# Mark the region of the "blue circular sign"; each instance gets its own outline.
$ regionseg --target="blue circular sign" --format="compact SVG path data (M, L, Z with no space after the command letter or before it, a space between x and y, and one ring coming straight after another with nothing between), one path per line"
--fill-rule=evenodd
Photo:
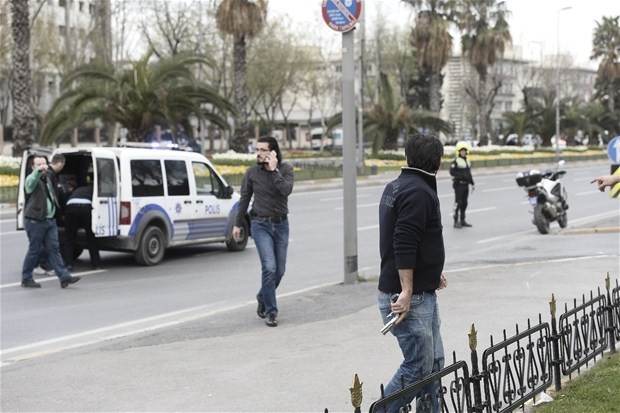
M323 0L322 5L322 10L323 18L329 27L336 31L342 32L346 32L352 29L359 19L362 7L362 0Z
M618 136L609 141L607 149L608 156L613 163L618 163L619 161L620 149L620 136Z

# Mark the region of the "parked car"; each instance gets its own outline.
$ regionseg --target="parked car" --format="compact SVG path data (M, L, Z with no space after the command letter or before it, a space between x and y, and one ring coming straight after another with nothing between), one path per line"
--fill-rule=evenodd
M17 228L23 230L25 198L24 185L25 178L31 171L31 160L36 155L42 154L50 158L57 153L64 155L66 159L65 166L58 176L60 185L72 179L80 186L92 183L94 187L92 206L92 228L101 250L122 251L132 252L139 265L157 265L163 260L166 248L185 245L224 242L230 251L240 251L245 249L249 235L249 216L243 221L242 240L237 243L232 237L232 229L240 196L217 171L207 158L197 153L188 151L121 147L110 148L94 147L89 148L59 148L52 153L31 149L24 152L22 163L17 206ZM64 229L60 224L59 233L61 240ZM78 247L83 248L86 243L81 239Z

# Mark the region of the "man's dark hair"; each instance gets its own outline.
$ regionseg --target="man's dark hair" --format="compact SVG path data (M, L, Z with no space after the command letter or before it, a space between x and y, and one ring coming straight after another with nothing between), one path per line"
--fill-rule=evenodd
M408 166L420 169L430 173L436 173L440 167L444 149L442 142L433 135L421 134L414 134L409 136L405 144L405 154Z
M64 164L66 159L65 159L64 155L60 154L56 154L52 157L51 164L62 163Z
M42 158L46 160L47 163L47 158L45 156L41 155L34 155L31 160L31 162L30 166L33 168L34 168L35 160L38 158Z
M268 136L262 136L256 141L259 143L263 142L264 143L268 143L269 150L271 151L275 151L277 156L278 163L282 163L282 155L277 141L274 137Z

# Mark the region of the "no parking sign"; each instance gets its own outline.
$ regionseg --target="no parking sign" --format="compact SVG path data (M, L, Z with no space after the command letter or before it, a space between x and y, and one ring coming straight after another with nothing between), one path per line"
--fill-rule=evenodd
M323 0L322 5L322 10L323 18L329 27L336 31L342 32L346 32L352 29L359 19L362 7L362 0Z

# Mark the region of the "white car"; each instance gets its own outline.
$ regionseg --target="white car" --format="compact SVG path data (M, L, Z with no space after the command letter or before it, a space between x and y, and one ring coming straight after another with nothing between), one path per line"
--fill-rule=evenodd
M92 205L92 229L98 240L99 250L127 251L133 252L136 262L141 265L155 265L161 262L167 248L185 245L223 242L232 252L245 249L249 235L249 216L245 217L242 229L242 239L239 243L232 239L232 229L240 196L215 169L208 159L198 153L182 151L151 149L93 147L89 148L57 148L53 153L31 149L25 152L22 160L17 209L17 228L23 230L25 198L24 184L25 178L31 171L32 158L37 154L44 154L50 159L56 152L66 157L65 166L58 176L59 186L73 180L80 186L92 183L94 187ZM85 244L84 240L79 240L78 256ZM59 235L62 243L62 221L59 221Z

